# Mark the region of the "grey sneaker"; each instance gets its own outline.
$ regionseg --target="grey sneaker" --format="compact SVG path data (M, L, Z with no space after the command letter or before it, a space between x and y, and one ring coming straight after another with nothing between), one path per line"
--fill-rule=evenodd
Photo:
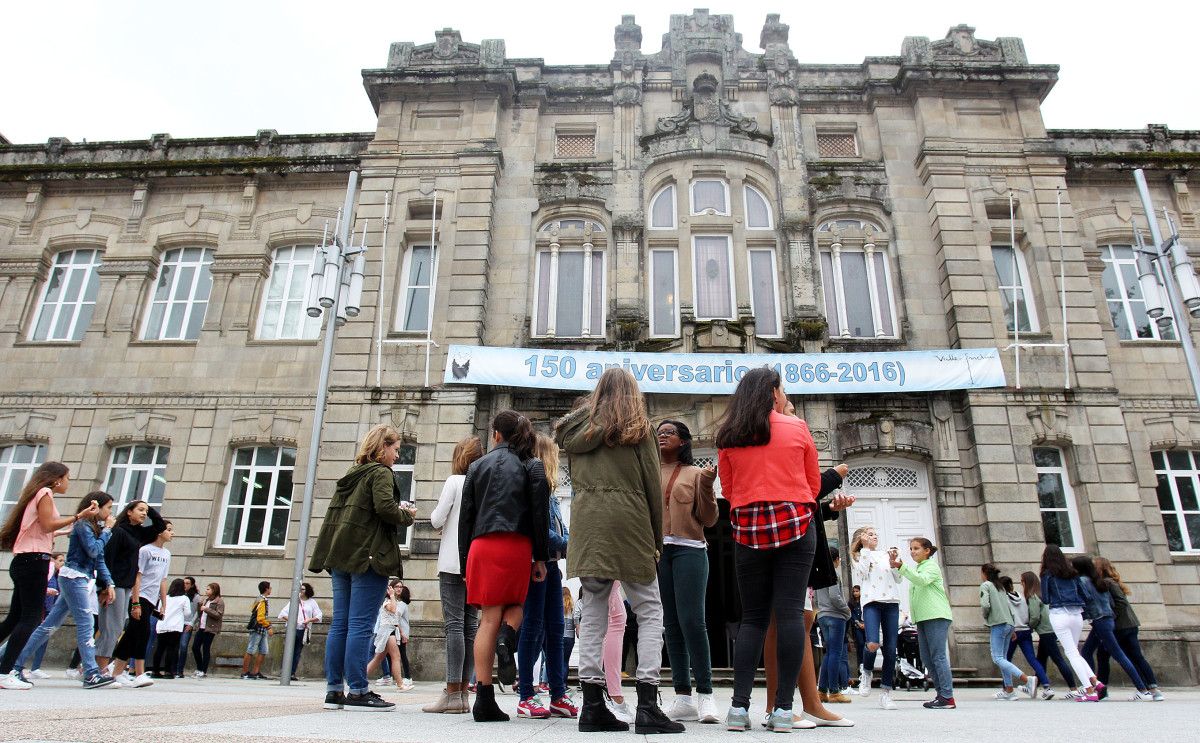
M730 707L727 713L726 720L726 726L729 731L746 731L750 730L752 726L748 710L743 707Z
M791 710L787 710L776 708L768 715L766 722L767 729L778 733L788 733L792 732L793 724L793 714Z
M1164 696L1158 687L1153 687L1149 690L1152 696L1152 701L1159 702L1166 700Z
M1035 676L1029 676L1026 683L1019 686L1020 691L1025 694L1031 699L1037 699L1038 681Z
M1015 690L1007 692L1002 689L995 693L995 699L1001 701L1016 701L1020 698Z

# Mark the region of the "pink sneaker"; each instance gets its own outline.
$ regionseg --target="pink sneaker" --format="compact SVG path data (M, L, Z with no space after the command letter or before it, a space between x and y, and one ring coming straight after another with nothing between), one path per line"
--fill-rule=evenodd
M1079 702L1099 702L1100 700L1097 694L1092 693L1092 694L1082 693L1073 700Z
M551 717L551 711L542 706L539 699L535 696L528 699L521 700L518 705L517 711L519 717L538 719L546 719Z
M576 718L578 715L578 709L569 697L565 696L551 702L550 709L551 714L557 717L570 718Z

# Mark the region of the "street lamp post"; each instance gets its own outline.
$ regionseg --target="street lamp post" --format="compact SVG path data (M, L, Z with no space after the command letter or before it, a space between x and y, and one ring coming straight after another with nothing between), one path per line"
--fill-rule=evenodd
M290 684L291 668L295 652L294 640L299 616L300 589L304 574L305 560L324 417L328 393L330 371L337 328L359 314L365 266L367 228L363 226L361 244L353 246L353 207L358 184L358 172L352 171L349 175L344 204L338 216L330 243L323 235L322 244L315 250L307 297L307 314L311 317L325 316L325 334L307 462L298 536L296 546L280 682L284 687Z

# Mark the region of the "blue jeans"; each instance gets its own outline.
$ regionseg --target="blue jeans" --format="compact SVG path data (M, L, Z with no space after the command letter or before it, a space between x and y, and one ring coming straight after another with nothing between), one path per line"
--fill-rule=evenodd
M386 592L387 578L369 569L363 573L353 574L335 569L331 571L333 603L333 614L326 643L325 668L328 691L343 691L346 686L352 694L364 694L369 688L366 676L366 666L373 649L373 631L378 612Z
M518 645L518 690L521 700L534 696L533 679L533 665L544 650L546 659L544 665L548 673L551 699L558 699L566 695L566 675L561 673L564 666L562 653L564 625L562 593L562 577L557 561L547 561L547 576L541 583L531 581L524 606L524 610Z
M846 628L847 620L837 616L818 616L817 620L825 646L825 652L818 675L818 690L826 692L839 692L845 687L844 678L847 674L846 661Z
M1023 675L1022 671L1007 659L1008 646L1013 632L1013 624L998 624L990 627L990 651L993 662L1001 672L1003 686L1008 689Z
M711 653L705 617L706 592L709 570L707 549L669 544L663 547L658 573L664 617L664 635L672 676L674 691L680 695L692 695L691 674L695 674L696 690L701 694L713 693L712 680Z
M898 635L899 603L872 602L863 607L863 619L865 627L865 639L868 644L874 643L882 646L883 656L883 667L880 679L882 688L889 690L893 688L896 659L896 650ZM869 673L873 670L877 651L868 650L864 653L863 665Z
M92 618L88 604L89 591L87 578L66 578L59 576L59 595L50 613L34 631L14 665L15 669L24 669L37 652L43 649L53 632L61 626L69 612L76 623L77 642L84 668L85 678L99 673L95 652Z
M172 671L178 676L182 676L186 662L187 653L192 635L194 631L186 629L182 632L179 644L178 658L175 669Z
M1098 647L1102 647L1125 671L1135 686L1140 691L1146 690L1147 686L1137 668L1129 658L1119 644L1114 631L1115 621L1111 616L1100 619L1093 619L1091 623L1091 630L1080 652L1091 668L1097 668L1093 662L1093 655Z
M939 697L943 699L953 699L953 682L948 650L948 635L952 623L950 619L938 618L917 622L919 650L922 662L926 671L932 678Z
M574 648L576 639L573 634L572 636L563 638L562 642L563 646L563 659L562 668L564 684L569 675L569 667L571 654Z
M1041 685L1047 688L1051 685L1045 667L1038 658L1032 640L1032 630L1015 630L1009 645L1006 656L1008 660L1012 659L1018 646L1019 646L1025 658L1038 678Z

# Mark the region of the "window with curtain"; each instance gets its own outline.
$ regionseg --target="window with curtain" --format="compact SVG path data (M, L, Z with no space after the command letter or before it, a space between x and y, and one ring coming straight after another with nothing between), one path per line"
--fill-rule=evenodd
M693 277L695 305L695 315L697 319L735 319L733 283L731 260L731 239L726 236L701 236L693 236Z
M156 284L151 298L143 335L145 340L194 340L198 338L205 316L212 285L210 268L213 258L213 251L205 248L191 247L166 251L163 255Z
M882 247L867 248L868 244L857 238L853 242L847 238L845 243L822 244L820 254L823 296L830 337L861 338L892 338L897 336L895 312L891 288L890 260Z
M38 310L30 336L33 341L81 341L91 322L99 287L98 269L101 264L101 251L90 249L60 251L55 257L40 298Z
M724 181L713 179L698 179L691 182L691 214L696 215L709 214L729 216L728 184Z
M1103 264L1102 284L1110 317L1119 338L1123 340L1175 340L1173 325L1163 329L1147 315L1145 302L1138 280L1138 271L1133 247L1129 245L1105 245L1100 247ZM1157 261L1155 267L1156 272L1160 271Z
M746 220L747 229L769 229L773 228L772 215L769 203L766 197L754 187L747 185L744 189Z
M651 299L651 317L650 334L655 337L673 337L679 335L678 276L678 252L673 249L652 249L650 253L649 280Z
M650 215L650 229L674 229L676 225L676 192L674 184L661 188L651 200Z
M217 547L284 548L286 539L292 500L292 481L296 452L293 447L245 447L236 450L223 506Z
M532 335L543 337L603 337L606 332L605 293L607 236L600 223L583 219L559 219L546 224L538 231L534 270L535 282Z
M765 337L777 337L781 335L777 276L776 253L774 249L766 249L754 248L749 251L749 271L751 294L751 307L755 320L756 334Z
M1029 276L1023 251L1013 249L1012 245L992 245L993 262L999 282L999 287L1005 314L1006 327L1010 332L1017 328L1022 332L1035 332L1039 330L1036 314L1033 308ZM1017 324L1014 326L1014 316Z
M321 319L309 317L307 313L306 296L316 248L311 246L286 246L275 249L262 304L257 338L264 340L280 340L315 339L320 332Z
M408 248L405 255L402 273L402 307L396 323L396 330L407 332L424 332L428 330L431 317L430 300L433 283L434 252L429 245L415 245Z

